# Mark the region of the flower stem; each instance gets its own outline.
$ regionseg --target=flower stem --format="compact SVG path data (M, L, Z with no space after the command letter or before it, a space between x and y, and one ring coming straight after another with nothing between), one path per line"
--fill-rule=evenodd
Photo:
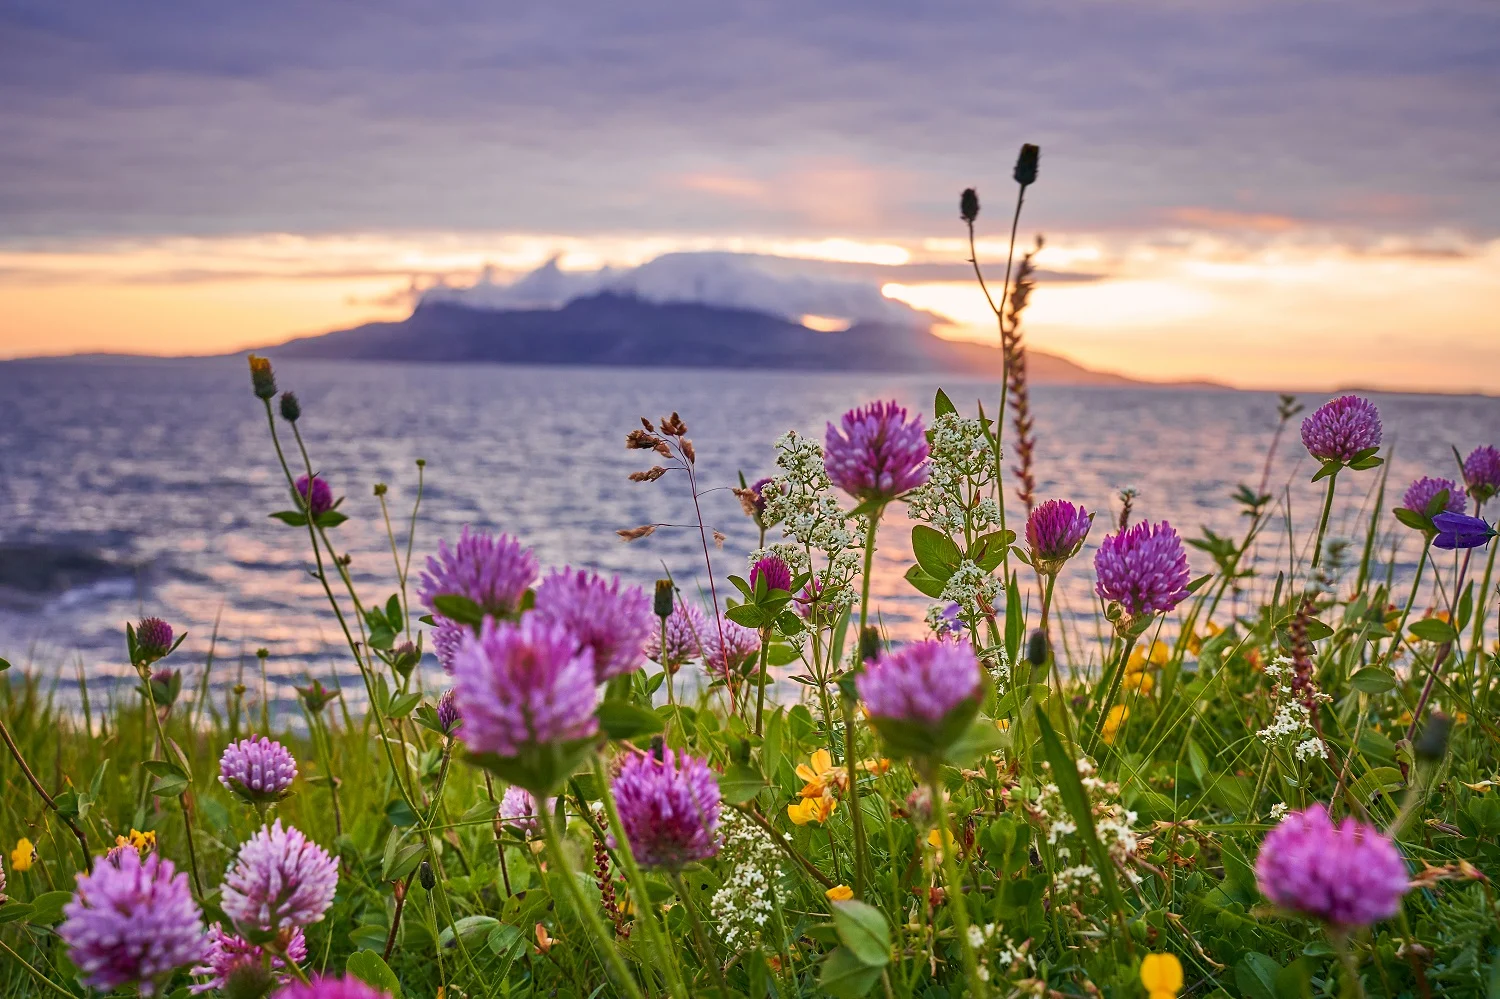
M1111 677L1106 697L1101 707L1086 752L1092 753L1106 723L1108 715L1122 685L1129 658L1137 640L1135 634L1124 637L1118 662Z
M191 874L196 896L201 902L203 895L201 879L198 869L192 826L191 814L183 797L190 788L178 796L178 802L183 814ZM164 760L168 755L168 743L154 697L154 693L149 668L143 668L141 672L143 677L143 686L147 693L149 712L155 724L160 744L160 751Z
M956 837L950 839L949 818L942 788L937 778L938 768L934 765L929 767L927 777L932 799L932 803L939 830L939 847L947 900L952 906L961 956L971 996L980 998L986 994L984 982L980 979L977 961L969 936L969 919L961 882L953 856Z
M844 757L849 793L851 822L855 840L854 881L853 889L856 897L862 899L868 878L868 850L859 793L856 760L856 740L854 698L844 691L841 684L841 703L844 722ZM869 596L878 525L884 509L881 505L871 513L865 541L859 622L856 643L857 654L861 652L868 620ZM862 670L864 665L861 661L855 669Z
M762 734L762 723L765 700L765 692L767 684L767 677L769 646L771 635L771 627L765 627L761 632L758 679L759 687L755 720L755 733L759 738Z
M722 999L728 999L729 991L723 976L723 971L713 951L696 908L678 871L671 871L670 879L688 914L693 933L702 959L712 970L718 992Z
M2 940L0 940L0 947L14 958L36 978L61 995L67 996L71 999L76 999L75 995L53 981L29 963L14 950Z
M644 999L642 992L616 948L611 930L605 926L599 915L585 897L571 863L566 854L551 811L542 805L544 797L538 796L537 818L542 828L547 847L557 865L570 899L578 915L603 950L609 967L630 999Z
M1336 472L1328 477L1328 483L1316 538L1311 566L1316 569L1320 563L1324 539L1332 508L1335 492L1337 474Z

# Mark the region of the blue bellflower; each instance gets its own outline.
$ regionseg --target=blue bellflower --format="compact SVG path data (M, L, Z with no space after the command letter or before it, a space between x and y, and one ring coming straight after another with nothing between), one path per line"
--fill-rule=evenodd
M1432 521L1438 532L1433 542L1436 547L1446 550L1479 548L1487 544L1490 539L1497 536L1497 531L1481 518L1462 514L1444 512L1436 515Z

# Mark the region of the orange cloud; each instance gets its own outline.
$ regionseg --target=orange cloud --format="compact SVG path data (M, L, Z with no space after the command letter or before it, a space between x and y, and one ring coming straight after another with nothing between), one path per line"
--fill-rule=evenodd
M1203 207L1181 207L1168 210L1166 217L1176 223L1196 228L1246 231L1260 233L1285 233L1301 228L1304 223L1291 217L1271 214L1250 213Z

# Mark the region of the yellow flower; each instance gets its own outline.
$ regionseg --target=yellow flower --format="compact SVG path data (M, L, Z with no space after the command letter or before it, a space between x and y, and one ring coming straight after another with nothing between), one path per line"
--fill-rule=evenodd
M540 922L535 925L535 935L538 952L544 955L548 953L553 946L557 943L556 939L549 936L544 925Z
M37 858L35 848L29 839L23 837L18 840L14 849L11 853L11 865L13 870L17 872L24 872L29 870Z
M943 830L941 836L938 829L934 828L930 832L927 840L928 844L940 850L945 846L952 846L954 842L954 838L951 830Z
M1139 691L1143 696L1151 693L1155 683L1154 677L1147 672L1126 673L1124 680L1124 687L1126 691Z
M1138 645L1134 648L1127 662L1127 673L1142 673L1154 667L1160 667L1166 665L1170 658L1170 650L1166 644L1158 640L1153 642L1149 651Z
M881 758L877 760L873 759L865 760L859 763L858 767L870 773L875 776L880 776L888 772L891 766L891 760L887 758Z
M1128 707L1124 705L1116 705L1109 710L1100 736L1106 744L1113 744L1120 728L1129 715Z
M116 847L122 847L128 845L144 855L157 847L157 840L155 831L140 832L132 827L128 836L116 835Z
M827 795L832 790L842 789L847 780L847 774L841 769L834 766L831 755L827 749L819 749L813 753L808 764L799 764L796 768L796 775L807 783L799 793L802 798L813 798Z
M828 899L835 902L848 900L853 898L853 891L849 886L841 884L828 889L824 894Z
M1175 999L1184 982L1182 967L1177 957L1170 953L1152 953L1145 956L1140 967L1140 977L1151 999Z
M1008 731L1010 727L1010 720L1005 718L996 719L995 723L998 730L1003 731Z
M806 825L810 823L824 824L837 807L837 799L828 796L800 798L798 802L788 806L787 814L796 825Z

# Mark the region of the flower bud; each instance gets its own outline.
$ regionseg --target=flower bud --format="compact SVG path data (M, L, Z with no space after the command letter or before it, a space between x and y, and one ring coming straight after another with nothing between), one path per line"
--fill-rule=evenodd
M653 606L654 613L661 619L669 618L672 614L674 605L674 587L671 579L660 579L656 581Z
M428 861L424 860L420 863L419 872L419 880L423 888L430 892L435 888L436 880L434 873Z
M251 354L249 360L254 394L259 398L268 401L276 396L277 388L274 375L270 361L266 358Z
M280 401L280 415L289 422L295 423L301 416L300 404L294 393L289 391L281 394Z
M868 662L878 657L880 653L881 643L879 631L873 627L867 626L861 631L859 646L860 663Z
M1023 187L1030 185L1036 181L1038 172L1039 154L1039 146L1028 143L1022 145L1014 170L1014 179Z
M980 206L976 190L972 188L965 188L961 195L960 204L960 211L961 219L967 223L973 223L979 214Z
M1031 635L1028 643L1027 658L1030 663L1036 666L1043 665L1047 660L1049 653L1049 642L1046 633L1040 629L1036 629Z
M1434 711L1413 746L1414 755L1419 759L1431 762L1441 761L1445 755L1450 732L1452 727L1452 721L1446 714Z

